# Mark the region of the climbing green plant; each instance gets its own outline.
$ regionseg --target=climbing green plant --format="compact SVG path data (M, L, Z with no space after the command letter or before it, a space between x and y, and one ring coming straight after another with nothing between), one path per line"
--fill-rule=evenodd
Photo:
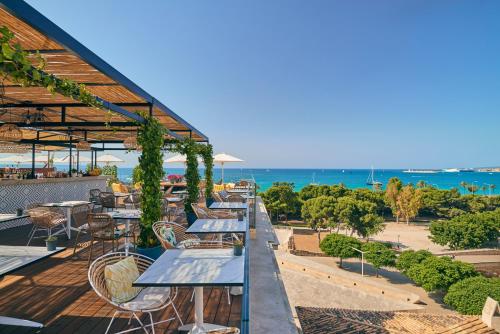
M206 185L205 196L207 200L212 199L213 185L213 150L212 145L208 144L204 145L198 143L198 149L199 153L203 160L205 167L205 177Z
M191 205L193 203L197 203L199 198L199 186L200 178L198 170L198 162L197 158L199 151L198 144L193 140L189 138L184 138L186 139L172 141L168 147L169 151L185 155L186 157L186 168L185 177L187 185L187 197L185 201L185 210L186 214L194 213Z
M14 35L5 25L0 28L0 42L1 46L0 61L0 74L2 83L7 77L12 81L23 86L38 86L43 87L53 94L57 93L81 102L92 107L103 109L104 107L101 101L89 91L86 89L85 85L77 83L71 80L58 78L54 75L44 72L46 62L40 53L29 53L23 50L19 44L14 42Z
M143 248L154 247L159 244L155 236L152 228L152 224L161 219L161 215L162 195L160 183L164 175L163 164L163 155L164 137L167 131L158 120L151 116L143 115L144 119L144 123L140 124L138 134L138 142L142 147L142 153L139 159L139 165L142 172L142 184L141 201L142 211L140 229L140 233L138 241L138 246Z

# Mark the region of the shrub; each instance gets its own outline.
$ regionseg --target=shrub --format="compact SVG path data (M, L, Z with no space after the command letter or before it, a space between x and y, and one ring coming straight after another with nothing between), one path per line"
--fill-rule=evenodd
M455 249L479 248L487 242L496 240L500 236L499 232L500 224L500 209L492 212L488 212L462 215L454 218L449 221L439 221L433 222L430 226L430 239L435 243Z
M368 263L372 264L375 269L376 267L376 275L378 278L378 270L383 267L395 266L396 256L395 252L384 243L378 242L370 242L362 245L362 249L365 253L364 257Z
M432 253L426 250L420 250L416 251L412 250L406 250L401 253L398 258L396 264L396 268L402 272L402 273L406 274L409 269L413 266L419 264L428 257L433 256Z
M264 192L260 194L264 203L266 207L270 212L271 219L273 217L273 213L275 213L277 218L280 213L288 215L295 216L299 214L301 209L301 202L298 197L298 194L293 190L294 186L293 183L281 182L275 182L271 187Z
M355 238L339 234L334 233L327 236L321 241L320 246L321 250L327 255L335 257L339 257L339 267L342 267L342 260L345 258L359 257L359 253L353 249L353 247L359 249L361 248L361 242Z
M451 285L444 299L445 303L451 306L459 312L463 314L473 315L477 315L481 314L483 307L488 296L496 300L500 300L500 278L488 278L481 276L468 278Z
M414 281L417 285L421 286L428 292L441 290L442 291L446 291L452 284L469 277L477 276L478 274L475 270L473 265L459 261L454 261L448 257L443 257L429 256L421 262L410 267L407 271L407 276Z

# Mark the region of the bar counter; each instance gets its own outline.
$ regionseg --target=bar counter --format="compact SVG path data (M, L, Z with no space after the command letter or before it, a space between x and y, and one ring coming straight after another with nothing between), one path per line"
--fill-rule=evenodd
M105 192L107 176L88 177L54 178L32 179L6 179L0 180L0 213L15 213L17 208L24 208L31 203L40 203L55 202L75 200L88 200L90 189L99 189Z

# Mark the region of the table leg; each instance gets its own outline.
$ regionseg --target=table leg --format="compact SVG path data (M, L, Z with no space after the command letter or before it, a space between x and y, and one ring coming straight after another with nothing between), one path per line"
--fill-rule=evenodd
M130 220L128 219L126 220L125 221L125 233L126 231L125 240L125 255L128 256L129 250L129 234L130 230L129 226Z
M67 227L67 232L68 240L72 239L71 238L71 225L72 227L71 220L71 207L67 207L66 209Z

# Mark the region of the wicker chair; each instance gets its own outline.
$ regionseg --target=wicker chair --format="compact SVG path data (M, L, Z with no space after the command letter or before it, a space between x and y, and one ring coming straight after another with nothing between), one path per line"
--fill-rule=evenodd
M238 214L224 210L215 211L205 207L199 204L192 203L191 205L198 219L236 219Z
M246 201L246 199L242 196L238 194L231 194L226 197L227 202L232 202L245 203Z
M66 233L67 231L66 227L67 223L67 220L63 212L56 208L40 207L36 207L28 210L27 211L29 215L29 220L31 220L33 227L29 234L28 247L36 232L40 230L44 230L47 231L47 235L49 238L52 234L52 230L60 226Z
M77 235L76 235L73 253L73 257L75 255L78 244L79 237L81 233L88 233L88 227L89 229L88 220L88 215L93 211L90 204L83 204L73 207L71 212L72 218L72 225L78 229Z
M138 193L131 193L130 196L127 197L123 199L124 204L126 209L140 209L141 206L140 197Z
M88 225L87 230L90 234L91 238L90 243L90 247L88 261L89 265L92 257L93 243L96 240L101 240L102 244L102 251L104 255L104 245L105 241L112 241L112 251L116 250L115 249L115 240L118 244L119 239L125 237L125 233L121 230L115 230L115 226L114 221L108 214L102 213L93 213L88 215Z
M155 234L165 250L173 248L171 244L166 241L161 232L162 227L168 227L172 228L177 242L180 247L182 247L183 243L188 240L193 240L197 242L200 240L196 235L185 234L186 228L177 223L164 221L159 221L154 223L152 227Z
M151 327L153 334L155 333L154 325L174 320L176 318L171 318L154 323L153 321L152 312L160 311L171 305L179 322L183 325L181 318L174 303L177 293L177 288L159 287L150 287L142 289L140 293L132 300L122 303L113 302L107 288L104 275L105 267L118 262L127 257L124 252L108 253L100 257L93 261L88 270L88 276L89 282L96 294L116 309L105 333L107 334L110 330L114 320L117 316L124 313L130 315L129 325L132 317L136 319L140 326L135 328L125 330L117 333L123 333L141 329L148 333L147 327ZM129 253L128 256L134 258L140 274L142 274L155 260L135 253ZM150 320L150 324L145 325L136 314L139 313L145 313L149 314Z
M101 192L99 195L100 201L103 208L104 209L108 210L109 209L113 210L117 208L115 195L111 192Z

